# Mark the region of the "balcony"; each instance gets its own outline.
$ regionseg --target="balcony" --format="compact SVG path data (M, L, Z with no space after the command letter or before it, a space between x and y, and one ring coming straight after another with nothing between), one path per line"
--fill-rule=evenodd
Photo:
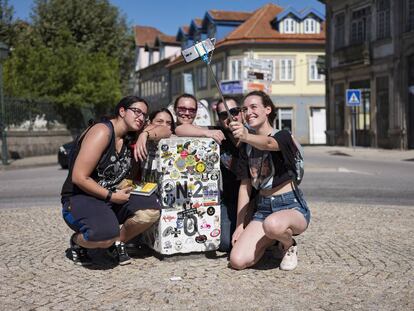
M370 65L371 61L371 46L370 42L366 41L365 42L344 47L335 51L333 56L337 59L339 66L348 65L355 65L357 64Z

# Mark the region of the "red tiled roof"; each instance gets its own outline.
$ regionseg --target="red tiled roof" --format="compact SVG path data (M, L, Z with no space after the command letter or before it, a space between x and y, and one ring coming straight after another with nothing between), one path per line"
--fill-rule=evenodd
M157 29L153 27L143 26L135 26L134 28L135 38L135 42L137 46L139 46L143 47L146 45L153 47L155 40L158 35L163 35L163 33Z
M222 45L226 42L245 40L248 42L272 42L276 43L281 42L295 42L300 43L314 40L316 42L324 43L325 37L325 28L323 24L321 33L317 34L284 34L274 29L271 23L274 19L276 15L282 12L284 8L271 4L266 4L266 5L254 12L252 16L228 35L228 36L221 41Z
M172 45L180 45L180 41L179 43L176 39L176 36L172 36L163 34L159 34L161 35L158 35L156 40Z
M208 12L213 19L216 20L236 21L243 21L249 18L252 14L253 13L247 12L225 11L219 10L209 10Z
M203 20L199 18L194 18L193 20L199 29L202 25L202 22Z
M285 9L273 4L267 4L252 13L250 17L223 39L217 42L216 49L220 47L243 44L254 44L258 43L269 44L325 44L325 31L326 25L322 22L321 33L317 34L287 34L281 33L274 28L271 23L275 18L277 14L281 13ZM180 57L169 63L168 67L178 64L184 61L181 55Z

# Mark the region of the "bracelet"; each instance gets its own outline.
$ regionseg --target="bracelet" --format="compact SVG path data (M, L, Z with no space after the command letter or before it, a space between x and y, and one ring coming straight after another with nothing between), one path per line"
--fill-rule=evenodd
M111 199L113 192L110 190L108 190L108 193L105 199L105 202L109 202Z

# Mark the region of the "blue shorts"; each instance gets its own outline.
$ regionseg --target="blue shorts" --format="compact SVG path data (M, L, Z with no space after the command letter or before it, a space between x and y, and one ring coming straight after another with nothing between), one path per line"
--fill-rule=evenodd
M257 210L253 216L253 220L264 222L265 218L269 216L273 213L278 211L290 209L294 209L300 212L305 218L308 225L310 221L311 214L306 202L303 197L302 191L300 189L298 198L293 191L274 196L267 196L269 197L260 196L257 200Z

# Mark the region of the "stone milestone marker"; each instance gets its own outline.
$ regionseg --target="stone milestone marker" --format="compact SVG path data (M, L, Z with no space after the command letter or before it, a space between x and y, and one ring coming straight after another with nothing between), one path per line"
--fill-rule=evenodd
M158 189L162 206L160 220L151 227L143 236L145 243L159 253L165 255L178 253L203 252L217 249L220 242L220 200L219 196L220 168L220 160L219 145L213 140L209 138L181 137L176 137L167 139L163 139L159 142L156 153Z

